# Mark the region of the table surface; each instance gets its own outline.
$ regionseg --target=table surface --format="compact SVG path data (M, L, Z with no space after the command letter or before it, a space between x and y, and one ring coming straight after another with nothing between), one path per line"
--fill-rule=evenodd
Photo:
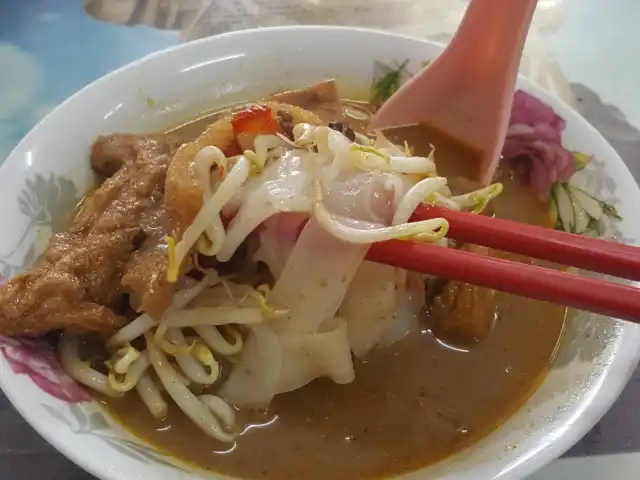
M89 17L82 9L82 3L63 0L34 0L22 3L0 0L0 133L0 159L4 158L19 139L44 114L71 93L104 73L133 59L175 43L233 28L262 25L265 16L237 23L238 2L225 18L206 17L207 12L199 8L201 0L184 0L180 3L197 12L189 25L166 25L169 29L123 26L108 23L105 19L117 23L119 11L103 7L115 4L153 4L161 1L85 0L85 4L96 6L93 15L106 17L100 20ZM640 15L640 2L632 0L540 0L522 72L567 100L603 134L623 158L636 180L640 180L640 70L637 52L640 36L636 23ZM537 473L532 479L602 479L615 470L615 479L635 479L640 465L640 416L635 415L637 401L640 397L640 372L639 368L618 401L596 427L562 458ZM86 480L92 478L50 447L17 413L0 392L0 478ZM376 21L375 11L358 24L388 28L413 34L446 39L454 30L466 4L466 0L423 0L420 5L422 17L414 11L388 25ZM276 13L269 16L269 23L317 23L295 17L284 1L274 1L278 8L265 7L269 0L255 0L254 4ZM335 9L336 0L308 1L305 15L312 4ZM42 45L48 35L54 35L59 48L49 51ZM363 13L363 0L344 1ZM139 23L153 24L155 20L142 12ZM59 67L60 60L83 68L71 69ZM398 1L410 7L412 0L380 0L380 4ZM336 23L328 13L323 17L324 23ZM65 28L61 22L72 22L73 28Z

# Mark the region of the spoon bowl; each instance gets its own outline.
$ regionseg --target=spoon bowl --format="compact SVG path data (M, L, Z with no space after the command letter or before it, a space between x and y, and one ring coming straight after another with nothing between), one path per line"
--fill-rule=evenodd
M472 0L457 31L449 45L439 57L397 91L377 112L369 124L370 131L423 123L477 151L479 162L475 178L488 185L491 181L499 160L506 133L519 64L525 40L535 9L537 0Z

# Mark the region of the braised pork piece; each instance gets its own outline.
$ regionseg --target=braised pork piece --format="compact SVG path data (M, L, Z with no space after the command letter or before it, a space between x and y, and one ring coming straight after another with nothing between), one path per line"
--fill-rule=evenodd
M167 306L174 286L166 282L166 251L163 239L167 232L168 224L163 195L165 178L170 159L182 142L177 136L165 135L140 136L128 135L113 135L98 138L91 152L91 166L103 183L85 199L67 231L54 234L41 259L32 267L0 287L0 333L10 335L25 335L36 336L54 330L68 328L78 331L111 332L124 323L123 305L159 316Z

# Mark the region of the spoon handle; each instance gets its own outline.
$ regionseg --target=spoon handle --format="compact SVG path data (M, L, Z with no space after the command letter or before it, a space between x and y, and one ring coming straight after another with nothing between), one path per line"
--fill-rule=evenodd
M491 79L509 84L514 84L522 51L532 17L538 0L472 0L445 55L455 56L456 65L477 79Z
M516 79L525 41L536 6L537 0L472 0L458 30L451 42L450 48L442 55L441 82L449 85L449 92L455 92L457 99L452 104L451 115L456 115L464 121L458 127L457 135L470 139L470 144L479 147L481 158L476 177L485 184L489 184L500 160L500 155L507 131Z

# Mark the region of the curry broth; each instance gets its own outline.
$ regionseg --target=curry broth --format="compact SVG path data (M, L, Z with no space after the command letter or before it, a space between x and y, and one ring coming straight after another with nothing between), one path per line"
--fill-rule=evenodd
M315 381L299 390L276 397L269 412L242 416L251 425L233 446L216 442L204 434L171 403L167 419L161 423L154 420L136 395L104 403L132 431L176 456L213 471L246 478L297 479L353 479L396 475L420 468L454 453L492 431L522 405L546 374L560 336L566 311L563 307L499 293L496 302L497 320L492 332L485 340L466 351L447 346L425 328L414 332L389 349L375 349L362 360L356 360L356 380L349 385L337 385L325 380ZM429 142L435 145L438 172L445 175L459 175L469 171L473 153L443 137L417 127L403 129L392 136L407 141L420 154L428 154ZM547 220L545 207L527 190L510 178L502 178L505 192L493 202L496 216L543 225ZM195 137L212 121L212 115L177 129Z

